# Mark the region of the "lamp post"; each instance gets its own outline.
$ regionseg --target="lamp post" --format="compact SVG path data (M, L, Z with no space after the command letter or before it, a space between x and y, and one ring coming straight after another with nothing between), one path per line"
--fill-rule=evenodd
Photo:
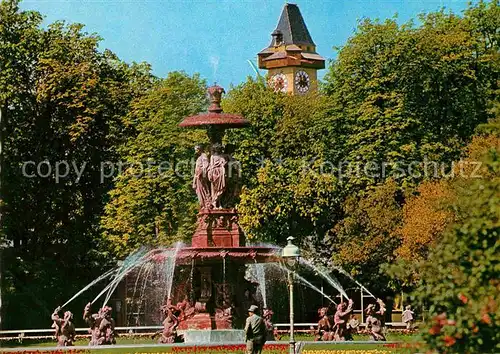
M282 252L282 256L288 266L288 282L289 290L290 312L290 337L289 342L290 346L289 353L291 354L295 354L294 324L294 310L293 287L293 274L292 270L298 262L300 255L300 249L291 242L295 239L291 236L287 238L288 244L283 248Z

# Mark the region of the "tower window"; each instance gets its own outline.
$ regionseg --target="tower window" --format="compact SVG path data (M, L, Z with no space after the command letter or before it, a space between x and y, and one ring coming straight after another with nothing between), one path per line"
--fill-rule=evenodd
M274 46L278 46L282 44L283 44L283 35L281 31L280 30L276 30L272 32L273 42Z

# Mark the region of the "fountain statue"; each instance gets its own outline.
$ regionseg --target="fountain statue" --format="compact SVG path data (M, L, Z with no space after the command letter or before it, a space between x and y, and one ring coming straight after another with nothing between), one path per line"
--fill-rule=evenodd
M86 306L84 310L83 318L87 323L90 327L91 340L89 344L90 346L105 345L109 345L116 343L115 337L118 335L115 331L115 324L114 320L111 316L112 307L106 306L102 307L96 314L91 314L91 303L89 302Z
M337 310L334 316L334 339L337 341L344 341L347 339L352 339L352 337L348 330L348 324L352 311L353 307L353 303L352 299L349 299L348 306L344 301L337 305Z
M274 341L276 340L277 330L274 326L272 320L273 313L272 309L268 308L265 308L263 312L263 318L266 329L266 341Z
M240 165L233 155L236 147L231 144L223 145L223 138L227 129L243 128L249 125L249 121L238 115L224 113L220 105L224 89L215 85L207 89L211 104L207 112L185 118L178 126L186 128L201 128L207 131L209 142L207 146L198 145L195 149L196 158L195 173L192 185L198 198L199 206L196 229L191 241L191 247L181 248L175 257L176 269L186 266L191 266L190 277L184 280L186 287L181 289L190 294L178 292L172 295L183 299L181 306L177 306L179 312L178 331L201 330L217 330L224 331L243 327L248 307L256 303L255 295L256 289L255 284L249 284L245 277L245 264L265 263L276 260L276 249L272 247L246 247L244 234L238 224L238 214L235 208L241 190Z
M186 294L184 298L181 302L180 302L176 304L176 308L177 308L179 314L178 317L179 322L187 320L187 319L192 317L195 313L195 309L190 303L188 300L188 296Z
M222 154L222 145L218 143L212 144L210 162L208 169L208 178L211 183L211 208L216 209L222 209L222 204L221 199L222 195L226 192L227 182L226 170L228 161Z
M182 342L179 337L177 333L177 329L179 322L178 317L173 312L179 312L179 309L175 306L172 305L170 301L165 305L160 308L161 313L165 316L163 323L163 330L157 332L153 334L152 339L153 339L160 335L158 343L162 344Z
M197 157L194 174L192 187L195 191L197 195L200 206L200 208L207 208L211 205L210 188L208 177L209 159L202 145L197 145L195 148L195 153Z
M385 305L381 299L376 299L379 306L379 310L375 312L375 305L373 304L368 305L365 311L368 316L366 320L366 324L367 328L372 340L377 341L387 341L383 333L384 322L385 310L386 310Z
M329 309L328 307L322 307L318 310L318 314L320 318L319 322L318 320L317 330L315 334L315 341L329 341L333 340L333 334L332 330L333 328L332 323L328 315Z
M75 327L72 321L73 319L73 315L70 311L66 311L63 318L60 318L58 314L61 310L61 307L57 307L54 311L51 317L53 321L52 328L55 328L55 336L57 340L57 346L72 346L75 339L76 332Z

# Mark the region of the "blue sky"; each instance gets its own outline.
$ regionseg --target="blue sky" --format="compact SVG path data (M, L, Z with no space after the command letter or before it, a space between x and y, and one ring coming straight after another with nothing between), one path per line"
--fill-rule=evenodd
M23 0L21 8L36 10L46 16L45 24L60 20L86 24L86 31L99 34L103 39L100 47L110 49L126 62L149 62L157 76L165 76L169 71L183 70L190 74L197 72L211 84L215 81L226 88L231 84L238 84L254 73L247 60L256 60L256 54L270 43L270 34L276 26L285 0L187 0L183 1L173 0ZM384 19L393 17L397 12L400 23L414 17L421 12L435 11L442 7L458 13L466 7L467 1L454 0L298 0L289 2L298 4L319 53L328 59L334 58L336 54L332 47L342 45L352 35L358 20L364 17ZM323 70L319 73L321 78L327 70Z

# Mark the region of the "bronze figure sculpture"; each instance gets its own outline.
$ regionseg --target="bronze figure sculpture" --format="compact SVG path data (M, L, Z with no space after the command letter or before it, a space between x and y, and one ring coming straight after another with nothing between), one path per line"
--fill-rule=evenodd
M108 306L103 307L95 314L91 314L90 308L92 307L90 302L85 306L83 318L86 321L90 328L89 332L91 333L91 340L88 344L91 346L116 344L116 338L117 334L115 331L115 322L111 315L112 308Z
M352 311L353 307L353 303L352 299L349 299L348 306L344 301L337 306L337 310L334 316L334 337L336 341L344 341L352 337L348 331L348 324Z
M383 333L384 322L385 310L385 305L381 299L376 299L379 306L379 310L375 311L375 304L369 304L365 311L368 316L366 320L366 324L367 328L372 340L377 341L387 341Z
M52 327L55 328L55 336L57 340L57 346L72 346L75 339L76 332L75 327L72 321L73 319L73 315L70 311L66 311L63 318L60 318L58 314L61 310L61 307L57 307L50 318L54 321Z
M210 162L208 157L202 145L197 145L195 148L195 153L197 157L195 166L195 170L192 187L195 191L197 195L200 206L200 208L206 208L210 207L211 203L210 190L210 183L208 179L208 170Z

